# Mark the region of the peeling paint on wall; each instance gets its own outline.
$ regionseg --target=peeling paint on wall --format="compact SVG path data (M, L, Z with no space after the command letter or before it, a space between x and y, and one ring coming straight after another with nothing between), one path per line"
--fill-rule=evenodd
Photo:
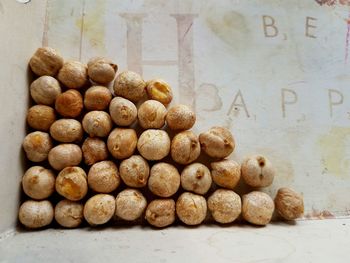
M101 1L83 1L83 12L82 17L76 20L76 26L82 30L82 38L86 38L90 44L94 49L98 50L102 53L106 52L105 51L105 42L100 40L105 39L105 23L104 21L105 17L106 1L105 0Z
M228 45L234 49L239 49L244 50L251 44L250 32L245 16L236 11L228 10L226 8L222 8L211 6L204 11L205 21L208 27L214 34Z
M320 5L334 6L337 5L350 5L350 1L348 0L314 0Z
M313 209L312 212L305 214L304 217L306 219L332 219L336 217L330 211L326 210L320 211Z
M350 178L350 128L346 127L332 127L329 132L325 134L320 137L318 142L323 163L324 167L324 173L327 174L345 178Z

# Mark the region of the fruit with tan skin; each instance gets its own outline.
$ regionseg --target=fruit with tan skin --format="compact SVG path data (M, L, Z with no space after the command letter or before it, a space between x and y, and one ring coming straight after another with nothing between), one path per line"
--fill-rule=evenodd
M234 189L238 183L240 179L241 175L241 168L240 164L232 160L219 160L221 161L212 162L211 165L211 173L213 181L219 186L229 189Z
M69 200L74 201L78 201L84 198L88 191L87 178L85 171L81 168L76 166L74 167L67 167L62 170L58 175L56 179L56 191L62 196Z
M199 140L197 135L196 135L191 131L184 131L179 133L173 138L173 139L171 143L171 153L172 159L176 162L180 164L189 164L196 160L199 157L200 153L200 145Z
M139 155L134 155L124 160L120 163L119 171L120 169L120 174L121 178L126 185L130 187L138 188L145 187L147 184L149 176L150 169L148 164L146 160L142 157Z
M81 113L83 109L83 99L81 94L76 90L68 90L58 95L55 102L55 108L58 113L62 116L68 118L74 118L78 117Z
M60 82L67 87L71 89L79 89L83 87L87 82L88 81L87 72L87 66L84 64L78 61L68 61L63 64L63 65L59 72L57 77Z
M57 98L61 93L61 88L59 82L54 78L50 76L42 76L31 83L30 88L30 92L31 96L36 103L38 104L49 105L53 105L55 102Z
M150 160L160 160L167 156L169 154L170 150L170 140L169 136L166 131L153 129L148 129L150 130L145 130L140 136L137 144L137 148L139 152L145 159Z
M84 105L87 110L104 110L108 108L109 104L112 99L112 95L109 89L103 86L92 86L85 92L84 99Z
M254 187L266 187L272 184L275 175L275 171L270 161L265 156L261 155L254 155L249 157L248 157L243 161L241 169L242 173L242 177L247 185Z
M233 136L229 130L223 127L214 126L206 132L201 133L199 136L199 140L203 151L209 156L213 158L225 158L230 155L233 151L235 147L235 142Z
M181 185L183 189L199 194L203 195L208 192L211 186L212 182L210 171L205 165L198 163L194 163L185 167L181 174Z
M49 225L52 221L54 217L54 210L52 204L48 201L47 200L41 201L37 201L30 200L26 201L20 206L19 211L19 220L25 227L34 229L39 228L41 228Z
M103 111L89 111L84 117L82 123L82 125L86 133L87 133L92 137L104 137L108 136L112 128L112 122L111 118L109 114Z
M134 129L119 128L115 128L108 136L107 145L109 151L115 159L125 159L131 156L134 152L136 148L137 142L138 141L136 133Z
M115 124L119 126L128 126L135 122L137 118L137 109L133 102L124 98L120 97L117 97L113 98L109 106L109 111L112 119Z
M241 213L241 199L239 195L234 192L230 190L222 189L217 189L208 199L208 208L212 215L215 221L223 224L230 223L236 220Z
M303 215L304 211L304 203L302 195L293 190L289 188L284 187L279 189L275 198L275 201L276 209L279 215L283 218L287 220L294 220Z
M170 86L170 85L163 80L159 79L155 79L147 82L147 86L146 88L148 96L150 99L159 101L160 102L165 105L169 105L173 98L173 95L172 90Z
M109 83L113 80L118 69L118 66L109 59L108 58L100 57L97 57L90 59L87 65L88 67L88 75L91 80L96 83L104 84L108 84Z
M173 106L168 110L168 112L166 117L166 121L169 128L173 130L187 130L192 128L195 123L196 119L196 116L194 112L189 106L181 104Z
M79 165L82 160L82 152L79 146L75 144L70 144L66 143L68 144L61 144L51 149L48 155L48 160L51 166L56 170L61 170L66 167Z
M92 165L97 162L105 160L108 158L108 151L106 143L101 139L88 137L89 138L86 138L82 145L82 151L84 159L85 164L90 165Z
M112 161L101 161L92 165L88 173L88 184L90 188L96 192L101 193L109 193L117 189L120 184L120 179L117 167Z
M54 109L48 106L44 105L36 105L31 107L28 111L27 116L27 122L30 127L36 130L42 131L46 131L47 132L50 128L50 127L56 120L56 115Z
M83 211L84 205L78 202L71 201L66 199L64 199L57 203L55 207L55 219L58 224L66 228L75 228L79 226L82 222L84 217L83 216Z
M140 75L132 71L125 71L123 72L122 72L116 77L113 88L114 88L114 92L116 96L120 96L132 101L133 102L137 102L143 98L146 94L146 84L145 82Z
M163 163L158 163L152 166L150 173L150 176L148 182L148 187L152 193L158 196L163 197L169 197L175 194L178 190L180 186L180 175L176 167L170 164L161 162Z
M202 223L206 217L207 211L207 203L204 197L203 196L187 192L186 192L182 194L181 194L176 203L176 212L179 219L184 223L188 225L198 225Z
M54 49L49 47L41 47L40 49L39 47L31 58L29 62L29 65L32 70L36 75L41 76L46 75L51 76L55 76L62 67L64 62L63 59L57 50Z
M171 225L175 220L175 204L174 200L170 199L156 199L158 200L153 200L148 206L146 210L145 217L149 224L153 226L161 228L164 227Z
M245 220L253 224L258 225L266 225L270 222L275 208L274 203L270 196L268 194L258 191L254 191L247 194L243 195L242 200L242 215Z
M113 216L115 212L115 199L112 195L106 194L99 194L92 196L86 203L84 207L84 217L87 222L92 226L101 225L107 223Z
M117 195L116 200L116 215L120 218L127 221L133 221L141 217L147 205L147 201L140 191L133 189L127 189L122 191Z
M23 143L22 145L28 159L33 162L40 162L46 160L49 154L49 153L53 146L52 140L48 133L44 132L36 131L31 133L30 133L24 138Z
M55 190L55 176L52 171L41 166L33 166L26 171L22 179L22 187L24 192L30 197L34 199L39 200L45 199L51 196Z
M81 140L83 136L83 130L82 126L80 122L74 119L61 119L56 121L51 125L50 130L50 136L57 141L66 143L73 142L77 142Z
M165 119L167 112L166 108L163 104L155 100L148 100L143 103L140 106L138 110L138 119L140 126L144 129L158 129L162 128L165 124Z

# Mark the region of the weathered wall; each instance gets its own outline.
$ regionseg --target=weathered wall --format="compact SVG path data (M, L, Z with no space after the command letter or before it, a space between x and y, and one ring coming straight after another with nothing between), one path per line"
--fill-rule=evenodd
M0 233L15 226L17 218L17 213L19 204L20 190L20 183L23 172L23 154L21 148L21 144L25 134L25 121L26 111L28 107L28 79L27 64L30 57L37 47L41 45L45 12L45 1L34 1L27 4L18 3L22 1L0 1L0 28L1 36L0 45L1 49L0 68L0 78L1 82L0 93L0 146Z
M42 44L58 48L66 58L79 59L86 62L91 56L102 55L113 58L119 65L121 70L128 68L142 73L146 79L159 76L169 81L175 90L175 101L190 104L196 109L198 120L195 131L200 132L215 124L227 126L235 135L238 146L232 158L240 160L247 154L259 152L268 155L279 171L274 186L266 190L274 194L279 186L291 186L304 193L306 208L306 218L342 216L347 216L350 205L350 140L349 41L350 36L349 15L345 1L327 1L322 5L314 1L241 1L237 0L217 1L162 1L158 0L128 1L49 0L47 6L45 1L34 1L24 4L13 1L0 2L0 24L2 53L0 77L3 83L0 107L2 112L1 123L0 174L2 182L0 186L1 210L0 217L0 232L15 224L19 193L19 184L22 173L20 148L24 133L24 121L28 98L26 64L33 51Z
M44 43L60 49L66 57L87 61L89 57L96 55L106 55L116 60L122 70L128 68L142 73L146 79L161 76L170 82L176 91L175 98L177 102L193 104L198 115L198 123L194 131L200 132L215 124L226 125L235 135L239 146L232 158L240 159L247 154L258 152L268 155L277 167L278 173L274 186L267 190L274 194L277 188L282 185L291 186L304 193L306 205L306 217L327 217L348 215L349 202L350 170L350 109L349 38L348 11L344 3L326 3L321 5L314 1L231 1L168 1L147 0L127 2L115 1L49 1L47 26L48 30Z

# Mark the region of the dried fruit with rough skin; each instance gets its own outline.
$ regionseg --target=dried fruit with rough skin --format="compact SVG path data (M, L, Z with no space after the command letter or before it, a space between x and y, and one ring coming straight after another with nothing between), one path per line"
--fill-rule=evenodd
M41 166L33 166L26 171L22 179L22 187L25 194L34 199L39 200L46 199L52 195L55 189L55 177L52 171L45 168Z
M85 171L79 167L75 166L73 167L67 167L62 170L58 175L56 179L56 191L62 196L69 200L73 201L77 201L83 199L87 193L88 189L87 182L87 177Z
M116 97L112 99L112 100L109 107L109 111L112 119L114 123L120 126L128 126L132 124L137 118L137 109L135 105L131 101L121 97Z
M146 186L148 181L150 169L148 164L146 160L142 157L139 155L134 155L129 158L122 161L119 168L121 178L126 185L130 187L139 188Z
M81 113L83 109L83 99L81 94L76 90L68 90L57 96L55 104L55 108L56 110L61 116L69 118L73 118L78 117Z
M188 225L198 225L202 223L206 217L207 211L207 205L206 201L204 197L200 195L194 194L188 192L184 192L186 193L181 194L176 203L176 211L177 215L182 222Z
M20 206L19 211L19 220L25 227L34 229L44 227L50 224L52 221L54 217L54 210L52 204L48 201L47 200L41 201L27 200L29 201L26 201Z
M30 127L36 130L43 131L47 131L49 130L51 125L55 122L56 118L56 115L54 109L48 106L44 105L36 105L31 107L28 111L27 116L27 122Z
M87 110L104 110L108 108L109 104L112 99L112 94L109 89L103 86L92 86L85 92L84 99L84 105Z
M207 193L211 186L212 182L212 180L211 175L209 170L205 165L198 163L194 163L185 167L181 174L181 185L183 189L199 194L203 194Z
M149 224L156 227L162 228L171 225L175 220L175 204L174 200L170 199L156 199L158 200L153 200L148 206L146 210L145 217Z
M302 195L289 188L284 187L279 189L275 198L275 203L277 212L278 212L281 217L287 220L292 220L297 219L297 218L302 216L304 212L304 204Z
M102 140L98 138L92 138L88 137L84 142L82 145L82 149L84 160L84 161L87 165L91 165L97 162L105 160L108 158L108 151L106 143Z
M236 187L240 179L241 175L241 168L240 164L232 160L220 160L222 161L212 162L211 165L211 173L213 181L219 186L226 188L231 190Z
M107 146L109 151L115 159L125 159L131 156L134 152L136 148L137 142L137 137L136 133L134 129L119 128L115 128L109 135L107 142Z
M52 105L54 104L56 99L61 93L61 88L59 83L55 78L48 76L42 76L31 83L30 88L30 92L31 96L33 99L37 104Z
M74 144L61 144L51 149L48 155L48 160L51 166L56 170L61 170L66 167L71 166L79 165L82 159L82 152L79 146Z
M242 200L242 215L245 220L253 224L258 225L267 225L271 220L274 210L274 203L270 196L266 193L257 191L254 191L247 194L243 195Z
M175 194L178 190L180 186L180 175L176 167L170 164L166 163L158 163L153 165L150 172L150 176L148 182L148 187L152 193L158 196L163 197L169 197Z
M55 207L55 219L58 224L66 228L75 228L79 226L82 222L84 217L83 216L83 211L84 205L78 202L76 202L64 199L57 203Z
M234 192L230 190L222 189L217 189L208 199L208 208L212 215L215 221L221 223L225 224L226 223L230 223L237 219L241 212L241 199L239 195Z
M187 130L192 128L195 123L196 119L196 117L195 113L189 106L180 104L174 106L169 109L166 118L167 125L168 125L170 129L175 130Z
M153 129L148 129L150 130L145 130L140 136L137 144L137 148L139 152L145 159L150 160L160 160L167 156L169 154L170 150L170 140L169 136L166 131Z
M37 131L30 133L24 138L23 144L23 148L25 152L28 159L33 162L40 162L46 160L51 149L52 149L53 145L52 141L48 133Z
M118 68L119 67L110 60L111 59L100 57L97 57L90 59L87 66L88 66L88 75L91 80L96 83L105 84L107 84L111 82L114 78Z
M127 189L122 191L117 195L116 200L116 214L118 217L127 221L133 221L141 217L147 205L147 201L140 191L133 189Z
M150 99L159 101L160 102L165 105L167 105L172 101L173 97L172 89L171 89L170 85L163 80L159 79L155 79L147 82L147 86L146 88L148 96Z
M199 157L200 153L200 145L199 140L197 135L196 135L191 131L185 131L178 133L173 139L171 143L171 155L173 160L178 163L183 164L187 164L191 163L197 159Z
M80 122L74 119L61 119L56 121L51 125L50 130L50 136L57 141L66 143L73 142L77 142L81 140L83 136L83 130L82 126Z
M111 118L108 113L107 113L103 111L91 111L86 114L83 119L82 124L85 131L86 132L92 137L104 137L108 136L112 128L112 122Z
M158 129L162 128L165 124L165 119L167 112L165 106L161 103L155 100L148 100L143 103L140 106L138 110L138 120L141 127L145 129Z
M272 184L275 175L275 171L271 163L265 156L261 155L255 155L248 157L243 161L241 169L242 177L247 185L254 187L266 187Z
M84 64L78 61L68 61L63 64L63 65L58 74L58 80L62 83L67 87L71 89L78 89L82 87L86 84L88 80L87 75L87 66Z
M224 158L230 155L233 151L235 147L235 142L233 137L231 133L227 128L214 126L206 132L200 134L199 139L202 149L207 155L213 158Z
M88 173L88 184L90 188L96 192L103 193L109 193L117 189L120 184L120 179L117 167L112 161L101 161L92 165Z
M63 59L59 53L54 49L49 47L41 47L40 49L39 47L31 58L29 62L29 65L34 73L39 76L47 75L50 76L55 76L59 70L60 70L63 65Z
M86 203L84 207L84 217L89 224L93 226L97 225L101 225L107 223L113 216L115 212L115 199L112 195L106 194L97 194L89 199Z
M117 76L113 86L115 95L123 97L130 100L134 102L137 102L143 98L146 94L146 84L145 82L140 75L134 72L130 71L124 71Z

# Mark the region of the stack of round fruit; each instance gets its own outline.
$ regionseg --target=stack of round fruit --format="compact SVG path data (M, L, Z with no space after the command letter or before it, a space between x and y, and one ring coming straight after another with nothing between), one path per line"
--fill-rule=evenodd
M210 217L217 222L224 224L233 222L242 214L243 219L253 224L265 225L271 220L275 207L282 219L293 220L303 214L303 200L301 195L288 188L280 188L274 202L269 195L260 191L253 191L241 197L233 191L242 176L245 183L256 190L272 184L275 172L271 163L264 155L248 156L241 165L234 160L226 159L234 150L235 142L231 132L223 127L213 127L197 136L191 129L196 121L195 111L183 104L169 106L173 97L171 88L164 80L156 79L145 82L141 76L131 71L125 71L115 76L118 68L110 59L99 57L91 59L87 65L77 61L64 61L56 50L46 47L37 50L29 62L30 68L37 77L30 85L30 93L35 105L28 110L27 121L30 132L22 142L30 167L23 176L22 187L26 197L19 210L19 221L28 228L39 228L49 225L54 219L59 225L69 228L79 227L84 220L92 226L104 224L112 220L143 223L143 218L154 227L166 227L176 222L177 218L186 225L199 225ZM201 153L210 159L210 169L199 161Z

